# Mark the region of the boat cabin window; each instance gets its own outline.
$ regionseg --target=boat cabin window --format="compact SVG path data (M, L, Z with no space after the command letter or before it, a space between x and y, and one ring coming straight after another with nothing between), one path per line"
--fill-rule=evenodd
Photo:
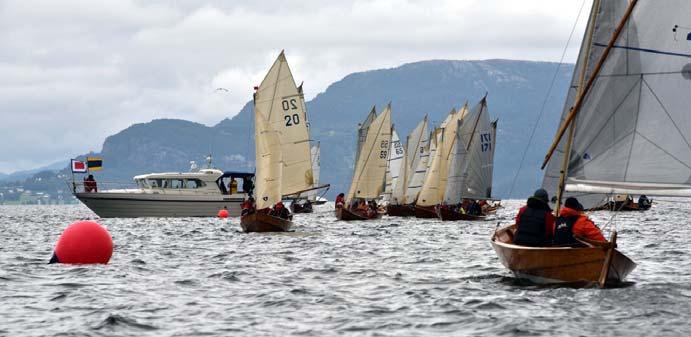
M164 179L159 179L147 179L147 181L148 185L152 188L165 188L166 186L166 180Z
M183 188L184 186L184 180L182 179L169 179L168 182L168 188L177 189Z
M189 189L193 189L200 188L204 186L204 182L198 179L187 179L185 182L185 188Z

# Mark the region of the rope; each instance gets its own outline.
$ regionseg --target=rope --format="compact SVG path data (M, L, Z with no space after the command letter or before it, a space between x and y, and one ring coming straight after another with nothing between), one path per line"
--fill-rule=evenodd
M528 143L524 149L518 168L514 176L508 196L511 198L513 194L518 177L524 163L527 152L531 145L537 128L542 117L543 116L546 105L558 76L571 40L575 31L586 1L584 0L581 5L575 21L563 50L561 57L553 76L544 99L536 121L531 132Z

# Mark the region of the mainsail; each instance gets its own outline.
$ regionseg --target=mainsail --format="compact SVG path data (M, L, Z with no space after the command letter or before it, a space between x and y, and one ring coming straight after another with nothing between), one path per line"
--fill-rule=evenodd
M613 193L644 193L652 195L676 195L691 196L691 143L688 136L691 132L691 120L688 116L688 110L691 105L691 21L688 16L691 11L691 2L685 0L649 1L631 1L632 10L629 17L613 18L613 22L621 21L623 26L608 52L597 72L591 86L587 87L579 109L575 110L573 146L567 172L568 178L566 190L578 192ZM593 40L595 46L607 46L609 37L595 34ZM604 1L602 6L618 4L625 1Z
M423 120L417 126L409 136L405 151L407 167L409 170L407 174L407 183L403 192L404 198L398 202L403 204L416 202L420 190L424 181L430 155L430 140L428 128L428 121L426 115Z
M562 124L573 106L585 83L603 52L608 40L615 31L617 23L623 15L628 5L628 0L613 0L607 1L595 0L592 6L591 13L581 46L579 56L574 71L563 109L560 124ZM551 193L557 190L558 186L561 168L567 141L565 136L560 142L545 171L542 187ZM580 193L573 192L565 195L577 197L586 209L601 205L608 196L600 194ZM568 159L572 160L577 156L572 153Z
M497 121L490 122L489 113L484 97L478 106L479 114L476 119L472 113L466 117L467 127L475 120L476 125L473 130L469 130L470 128L461 127L461 134L467 147L467 154L463 169L463 174L464 180L462 184L461 194L463 198L480 199L492 199L493 162L496 140L496 131Z
M281 201L282 177L283 166L281 148L278 133L272 129L270 125L262 113L255 109L255 148L256 154L255 192L257 209L262 209L271 207L278 202Z
M312 164L310 158L309 135L303 95L301 91L296 85L283 51L282 51L256 91L254 96L255 110L262 114L272 129L277 130L282 153L286 154L283 158L282 189L281 194L287 195L312 188L314 183L313 178Z
M397 133L393 127L392 132L390 148L386 171L386 182L384 190L383 199L385 201L390 201L393 191L398 184L404 166L404 148Z
M355 167L353 178L346 200L351 201L355 198L376 198L380 196L383 191L388 155L390 149L391 131L391 109L389 104L381 115L380 114L370 125L365 140L362 145L362 149Z
M365 142L368 131L371 124L377 117L376 112L376 106L373 106L370 112L367 116L363 122L358 125L358 132L356 146L356 151L354 163L357 164L361 152L362 146Z

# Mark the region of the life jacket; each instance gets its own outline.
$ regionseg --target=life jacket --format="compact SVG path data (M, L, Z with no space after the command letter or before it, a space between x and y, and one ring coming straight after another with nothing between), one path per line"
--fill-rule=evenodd
M551 212L548 206L541 202L531 198L528 202L527 206L520 216L519 223L517 223L517 229L514 240L514 243L521 245L532 246L546 246L551 244L546 232L546 220L547 214Z
M579 216L561 216L556 219L554 237L554 244L559 245L566 245L578 243L575 239L573 235L573 227L576 222L579 218Z

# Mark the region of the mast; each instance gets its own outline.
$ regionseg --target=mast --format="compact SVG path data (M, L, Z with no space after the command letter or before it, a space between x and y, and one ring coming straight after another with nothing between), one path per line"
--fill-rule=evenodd
M557 197L555 205L555 212L556 216L559 216L564 189L565 182L571 155L571 150L573 142L575 130L575 120L569 127L568 137L566 142L563 156L561 166L559 179L557 187ZM588 66L588 55L590 54L592 46L592 40L594 33L594 28L600 6L600 0L594 0L588 27L586 33L586 44L585 55L579 77L577 97L583 95L583 86Z
M613 48L616 41L620 35L626 23L630 17L638 0L631 0L631 1L626 10L607 46L597 63L590 78L577 99L572 110L567 116L554 138L553 142L544 159L541 169L544 169L562 138L567 129L580 110L584 101L585 97L588 93L608 57L609 53Z

